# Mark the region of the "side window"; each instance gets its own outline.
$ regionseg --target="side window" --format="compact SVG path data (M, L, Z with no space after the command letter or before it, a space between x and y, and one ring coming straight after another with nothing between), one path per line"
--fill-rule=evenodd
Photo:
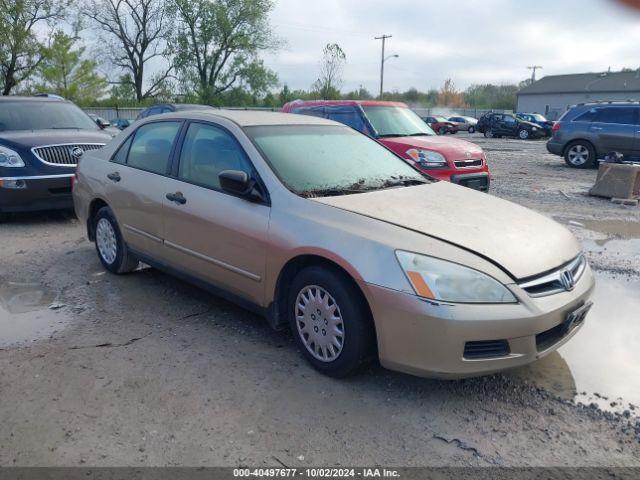
M362 133L368 134L370 133L365 123L359 110L353 107L338 107L334 108L327 108L327 118L344 124Z
M592 122L596 116L598 110L594 109L590 109L590 110L581 114L576 117L573 121L590 122Z
M128 151L133 139L133 134L121 145L115 154L110 161L120 164L126 164Z
M218 174L225 170L240 170L248 172L252 171L251 164L244 152L235 139L223 129L211 125L196 123L192 123L188 128L181 151L178 176L181 180L211 188L220 189Z
M324 107L300 107L292 109L292 113L301 114L305 115L314 116L322 118L325 118Z
M629 124L635 124L635 108L631 107L607 107L598 109L594 121L604 123Z
M507 115L503 117L506 124L507 123L511 124L516 123L516 119L514 117Z
M144 125L137 129L130 148L128 156L127 165L136 168L159 174L166 174L168 167L171 150L174 141L181 126L181 122L157 122Z

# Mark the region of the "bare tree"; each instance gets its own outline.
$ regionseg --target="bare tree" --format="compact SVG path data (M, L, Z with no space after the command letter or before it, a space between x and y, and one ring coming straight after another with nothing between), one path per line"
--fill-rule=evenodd
M169 77L172 69L170 65L160 71L150 80L145 77L145 70L151 60L167 55L166 40L171 23L171 15L164 0L91 0L85 14L101 32L101 37L108 50L109 62L129 75L120 76L133 87L137 101L155 96Z
M346 60L346 56L343 49L336 43L325 45L323 52L323 56L320 65L320 75L314 84L312 88L320 95L322 99L335 99L340 97L340 88L342 85L342 74Z
M35 72L43 58L44 46L38 39L34 31L38 25L61 17L66 6L66 2L61 0L0 0L0 87L3 95L9 95L13 88L23 81L27 79Z
M266 68L258 57L259 52L276 48L277 40L273 37L268 21L268 14L273 8L273 0L175 0L179 27L175 39L176 67L186 84L196 88L202 101L215 102L217 96L240 84L248 86L255 92L264 91L276 82L276 75Z

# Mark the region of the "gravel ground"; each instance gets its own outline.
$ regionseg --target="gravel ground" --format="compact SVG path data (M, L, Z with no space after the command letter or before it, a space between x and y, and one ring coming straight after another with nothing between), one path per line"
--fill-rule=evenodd
M384 370L376 365L357 377L339 381L322 376L308 366L295 349L290 333L272 332L262 319L154 269L144 269L122 278L105 274L81 225L69 213L23 215L0 225L0 298L14 298L13 314L0 306L0 330L21 344L0 337L0 465L105 465L283 465L501 466L640 466L640 422L632 415L619 415L575 403L530 382L527 376L502 375L459 381L426 380ZM543 141L488 140L476 135L470 138L487 149L494 178L491 193L527 206L566 222L584 242L626 241L625 224L638 225L640 208L622 207L584 195L596 173L566 168L560 158L546 154ZM636 278L640 273L639 255L621 255L596 243L589 258L597 269ZM597 220L622 231L593 230L580 226ZM20 299L44 307L33 311L20 311Z

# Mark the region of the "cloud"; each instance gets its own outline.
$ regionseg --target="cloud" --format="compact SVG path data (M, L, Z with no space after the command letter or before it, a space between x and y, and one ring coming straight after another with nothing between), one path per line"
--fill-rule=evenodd
M640 15L622 8L611 0L537 0L533 2L506 0L457 0L450 2L431 0L418 1L402 0L324 0L320 2L293 0L278 0L271 17L274 30L287 44L280 52L265 56L265 62L279 74L281 82L292 88L308 89L316 78L323 45L330 42L340 43L347 55L343 90L350 90L362 85L374 93L379 88L380 42L373 39L383 33L394 35L387 42L387 53L401 56L389 60L385 69L385 89L437 88L450 76L460 89L477 82L515 83L531 75L526 65L536 64L545 67L537 76L544 75L638 67L637 47L640 43Z

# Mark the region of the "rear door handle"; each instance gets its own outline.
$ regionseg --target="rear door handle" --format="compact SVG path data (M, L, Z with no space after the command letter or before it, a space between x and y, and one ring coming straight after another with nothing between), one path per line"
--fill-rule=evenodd
M119 182L121 179L120 175L118 172L114 172L107 175L107 178L115 182Z
M166 198L171 201L181 205L185 204L187 200L186 199L181 192L178 192L174 193L168 193L166 194Z

